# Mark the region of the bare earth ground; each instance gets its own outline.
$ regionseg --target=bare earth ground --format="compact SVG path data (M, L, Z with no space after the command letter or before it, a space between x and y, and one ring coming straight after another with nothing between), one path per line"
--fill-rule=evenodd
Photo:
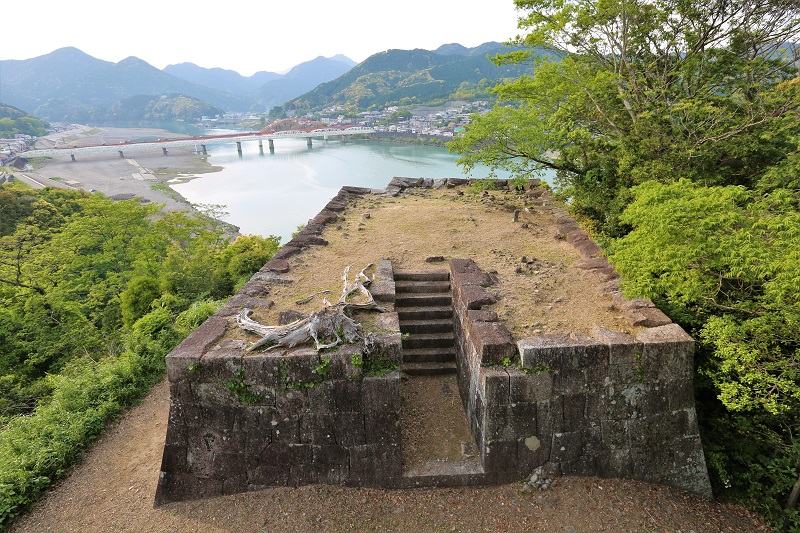
M446 531L764 531L768 529L741 507L705 501L677 489L632 481L570 477L561 478L552 491L522 492L520 483L484 488L393 490L346 488L320 485L297 488L281 488L152 508L166 427L169 404L167 383L161 382L141 404L119 419L85 456L85 460L40 503L12 527L12 531ZM588 334L596 323L615 330L629 329L599 288L603 281L572 266L579 259L569 244L556 238L549 207L506 194L473 195L449 189L424 193L412 191L404 198L384 198L370 195L350 206L342 220L325 231L326 247L316 247L290 259L293 283L273 286L270 296L277 304L253 316L262 323L276 323L280 309L313 311L321 305L319 297L300 307L293 302L325 288L332 290L331 300L339 296L343 268L351 262L355 271L382 257L392 259L396 270L443 269L445 264L424 262L429 256L472 257L483 269L496 271L498 303L493 306L517 338L543 333L573 331ZM403 435L406 461L459 458L461 451L452 444L470 440L454 381L414 378L403 382L403 424L425 426L435 438L422 441L406 430ZM513 223L514 208L523 210L520 222ZM247 334L232 329L229 336L247 338Z

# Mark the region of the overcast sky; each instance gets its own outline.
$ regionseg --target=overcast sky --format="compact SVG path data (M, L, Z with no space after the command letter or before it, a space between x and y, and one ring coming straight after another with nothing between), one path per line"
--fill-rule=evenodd
M512 0L406 0L399 2L356 0L313 0L216 2L172 0L138 0L126 2L110 2L106 0L41 0L27 4L18 2L7 6L0 48L0 59L26 59L43 55L62 47L73 46L96 58L115 62L133 55L158 68L181 62L191 62L206 68L219 67L234 70L245 76L261 71L283 72L295 65L318 57L342 54L359 63L373 54L390 49L434 49L443 44L456 42L469 47L488 41L505 41L517 34L517 14Z

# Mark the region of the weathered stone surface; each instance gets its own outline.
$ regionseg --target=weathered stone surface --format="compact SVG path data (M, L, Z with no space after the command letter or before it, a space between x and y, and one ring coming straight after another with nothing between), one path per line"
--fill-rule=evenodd
M291 240L288 244L298 247L319 246L327 246L328 241L318 236L311 234L303 234L302 232L297 235L291 239Z
M601 256L603 253L602 249L593 241L585 231L581 230L575 230L566 234L566 239L576 250L583 259L589 259L595 257Z
M482 365L500 364L506 359L511 359L516 357L516 351L512 336L503 323L499 322L472 322L470 329L470 338L480 359Z
M490 305L496 302L496 298L483 287L479 285L454 285L453 290L454 299L458 300L458 304L465 309L472 310L479 310L485 305Z
M487 310L468 310L467 313L468 320L475 322L496 322L499 320L496 312Z
M385 312L377 315L375 319L375 327L380 331L396 333L400 333L400 325L398 312Z
M190 379L190 366L198 363L203 355L213 343L217 342L226 332L228 323L225 319L218 317L211 317L181 342L167 357L166 362L168 379L172 382Z
M380 259L382 260L377 261L375 267L375 281L394 281L393 267L391 261L384 259Z
M635 327L647 327L649 328L661 326L668 324L672 322L662 311L654 307L652 308L644 308L627 311L624 311L625 318Z
M218 316L232 316L239 313L244 308L256 309L259 308L269 308L274 305L274 301L267 298L247 296L246 294L239 292L228 300Z
M273 259L287 259L293 256L297 255L302 252L302 248L288 244L281 247L276 253L273 257Z
M375 281L369 285L369 290L376 302L387 303L394 303L396 294L395 283L392 281Z
M272 259L266 263L263 268L277 273L285 273L289 272L290 268L288 261L281 259Z
M352 195L361 196L371 193L373 189L361 187L349 186L344 186L340 188L340 193L348 195Z

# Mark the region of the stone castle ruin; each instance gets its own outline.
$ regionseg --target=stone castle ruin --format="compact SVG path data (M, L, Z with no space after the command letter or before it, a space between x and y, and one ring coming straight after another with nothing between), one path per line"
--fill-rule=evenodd
M381 311L372 311L371 334L318 351L314 344L247 351L255 336L231 335L246 310L270 306L269 286L292 281L289 259L312 247L327 245L322 232L346 210L349 200L376 193L369 189L346 187L227 303L166 357L171 396L169 421L155 505L279 486L295 486L318 483L394 488L499 484L527 479L537 468L547 476L574 475L628 478L672 485L711 498L711 490L696 419L692 381L694 341L647 300L625 300L616 287L616 276L599 249L563 209L558 213L559 231L582 257L578 267L607 277L616 308L637 328L634 335L596 327L590 336L575 334L544 334L516 340L491 307L496 277L469 258L452 259L437 270L398 272L390 260L378 260L365 286ZM411 467L403 462L402 377L453 371L476 451L474 460L439 461ZM395 196L412 187L461 187L468 181L395 178L381 194ZM306 318L289 312L285 322Z

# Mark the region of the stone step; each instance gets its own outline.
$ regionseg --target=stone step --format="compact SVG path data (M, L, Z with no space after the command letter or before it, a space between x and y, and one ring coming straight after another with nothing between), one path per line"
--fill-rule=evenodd
M402 333L417 334L453 332L453 321L451 316L447 318L437 319L407 320L400 319L400 328Z
M415 334L402 338L402 346L403 350L415 348L454 347L454 336L452 331L448 333Z
M403 488L420 488L478 486L486 484L487 480L483 467L479 461L436 460L427 462L421 465L410 466L403 474L402 482Z
M443 281L395 281L395 290L396 294L422 293L437 294L450 294L450 283L448 279Z
M404 349L402 357L404 363L429 363L433 362L437 363L454 362L456 356L454 347L447 348L443 347L438 349L430 348L420 348Z
M452 306L452 299L449 295L429 294L413 294L409 295L401 294L396 294L395 303L395 307L429 307Z
M428 363L402 363L401 370L408 375L432 375L453 374L457 373L456 365L455 362L445 362L439 363L430 362Z
M431 271L409 272L399 272L395 271L393 275L395 282L402 281L449 281L449 271L444 270L440 271Z
M450 319L452 322L453 312L452 306L444 305L446 306L424 306L418 307L414 306L402 307L397 310L400 321L414 321L429 320Z

